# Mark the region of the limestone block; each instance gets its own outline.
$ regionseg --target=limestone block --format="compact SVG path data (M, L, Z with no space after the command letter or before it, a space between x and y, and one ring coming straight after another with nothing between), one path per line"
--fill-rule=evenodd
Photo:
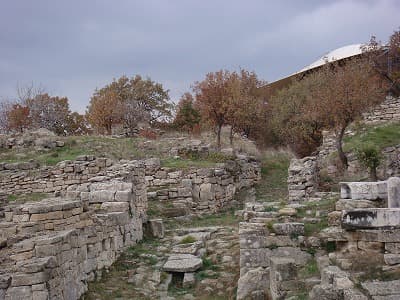
M363 294L358 290L353 288L349 288L351 289L345 289L343 290L343 294L344 300L368 300L368 297ZM388 298L387 300L389 300Z
M389 265L393 265L400 264L400 254L394 254L388 253L390 254L384 254L384 259L385 263Z
M365 251L370 251L375 252L382 253L384 248L384 243L380 242L374 242L362 241L358 241L357 244L358 249Z
M370 208L368 209L356 209L348 211L343 211L342 216L342 227L347 229L380 228L395 228L400 227L400 208Z
M152 219L148 221L149 228L151 236L157 238L163 238L165 233L163 232L165 231L164 224L162 219Z
M110 202L114 201L115 197L115 191L101 190L100 191L96 191L90 192L89 201L91 203L95 203Z
M9 288L6 292L5 298L6 300L25 299L32 299L32 293L31 286L20 286L16 287L13 287Z
M189 272L193 272L201 268L202 264L202 260L199 258L193 255L187 254L174 254L170 255L167 261L163 266L163 270L169 272L180 272L184 273Z
M240 236L240 248L243 249L252 249L265 248L267 245L267 240L266 236L267 230L265 229L266 230L257 231L242 233Z
M41 272L37 273L29 274L17 273L12 275L11 287L12 286L14 287L19 286L25 286L42 283L47 281L49 278L49 273L47 272Z
M6 289L10 286L11 282L11 275L6 274L2 274L1 276L0 274L0 289Z
M103 202L100 207L101 210L104 210L108 212L125 212L129 210L129 203L127 202Z
M372 200L387 199L387 183L385 180L380 182L343 182L339 183L341 191L340 193L342 199L365 200Z
M290 223L274 223L273 225L273 229L276 234L281 235L289 235L287 236L295 235L304 235L304 223L297 223L294 222Z
M344 291L336 288L331 284L329 285L320 284L322 285L318 285L314 286L309 294L309 299L312 300L323 300L321 299L328 300L344 300Z
M269 267L270 264L269 259L270 258L272 254L272 250L267 248L261 248L259 249L241 249L240 252L240 264L241 270L243 267L250 268L265 267Z
M341 221L341 217L342 213L339 211L334 211L329 213L328 214L328 222L329 226L340 226Z
M283 299L286 295L288 290L288 286L283 283L291 282L295 280L297 276L297 270L295 265L295 261L291 258L275 257L270 257L270 290L272 299ZM293 285L288 285L291 286L293 289Z
M249 271L239 278L238 283L237 296L237 300L252 299L251 296L254 291L263 291L265 295L269 289L269 282L270 284L269 275L269 269L265 269L260 267Z
M206 201L213 200L215 195L215 192L213 184L209 183L205 183L200 185L200 200L202 201Z
M400 254L400 243L385 243L385 250L391 253L396 254Z
M346 210L356 209L361 208L373 208L377 207L377 205L376 201L364 200L343 199L342 199L340 199L336 202L335 207L337 211Z
M338 278L348 278L348 274L340 269L339 267L335 266L329 266L325 268L324 268L321 273L321 284L326 285L328 285L333 284L335 279Z
M195 273L191 272L187 272L185 273L184 274L183 283L183 287L190 287L194 285L195 283Z
M388 198L388 207L391 208L400 208L400 178L398 177L392 177L387 180Z
M118 189L115 194L115 201L126 202L130 202L132 200L133 196L132 192L129 190L123 191L119 191Z
M372 281L362 282L361 284L363 288L367 291L368 291L369 295L373 297L376 296L386 296L395 295L400 298L400 280L395 280L391 281Z

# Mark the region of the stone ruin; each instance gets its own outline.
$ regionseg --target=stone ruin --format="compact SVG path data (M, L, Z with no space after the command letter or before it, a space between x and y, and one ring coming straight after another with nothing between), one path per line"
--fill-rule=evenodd
M183 203L185 214L202 214L220 211L229 207L235 202L235 193L243 188L251 186L260 179L260 167L255 160L242 156L233 161L212 168L192 169L183 172L161 167L159 159L150 159L142 161L122 161L115 163L108 159L89 156L80 156L74 161L63 161L52 167L43 167L35 169L22 163L4 164L0 172L0 186L3 202L0 209L0 299L77 299L86 292L89 282L101 277L104 269L110 267L122 252L142 239L144 231L155 237L161 238L165 235L162 220L148 220L148 195L158 202L173 202L175 211ZM185 265L184 272L193 275L190 270L199 268L202 260L192 256L183 258L177 249L164 266L165 271L177 272L177 265ZM36 193L52 193L58 197L45 199L37 202L15 203L7 203L6 199L7 195ZM152 188L157 188L155 193L148 190ZM194 263L193 268L187 265Z
M353 270L362 259L367 263L383 270L400 270L400 178L394 176L386 181L374 182L341 182L340 198L336 203L336 210L327 215L329 227L313 236L306 236L304 223L293 220L291 216L268 208L275 206L273 202L268 203L247 202L244 213L245 221L239 224L240 246L240 278L238 282L237 299L289 299L297 291L309 290L309 300L330 299L341 300L400 299L400 280L383 281L375 280L364 280L360 282L362 289L357 286L357 274ZM336 250L328 255L319 254L315 256L320 276L306 279L299 277L302 269L310 260L312 256L308 252L309 247L316 249L333 243ZM306 201L320 201L315 197L323 195L315 192L314 197ZM291 207L302 207L299 202ZM313 222L312 218L307 222Z
M85 192L81 192L81 197L50 198L37 202L28 202L24 204L6 207L4 211L4 220L0 222L0 239L1 243L0 258L1 265L0 276L0 299L78 299L87 289L87 283L101 276L102 270L110 266L127 247L134 245L141 239L143 234L142 225L146 219L146 194L144 178L144 168L134 163L130 172L130 182L113 179L85 184Z
M62 147L66 144L61 140L57 136L57 135L50 131L44 128L40 128L35 130L30 130L21 134L21 133L9 135L0 135L0 148L10 149L21 148L19 149L25 148L32 147L37 150L52 149L58 147Z
M288 173L288 185L289 201L302 201L314 196L314 194L317 190L318 186L318 167L317 158L312 156L308 156L301 159L292 159L289 166Z

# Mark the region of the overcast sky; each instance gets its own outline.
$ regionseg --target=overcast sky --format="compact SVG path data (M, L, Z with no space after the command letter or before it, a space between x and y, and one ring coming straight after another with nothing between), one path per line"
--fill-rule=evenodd
M13 97L17 86L32 83L43 86L50 94L69 97L72 110L84 111L95 88L103 86L119 76L140 74L162 83L176 102L194 81L202 80L207 72L216 71L222 68L232 70L242 68L255 71L263 80L273 81L298 70L314 61L330 50L350 44L367 42L372 34L384 42L400 24L400 0L333 1L323 0L294 0L288 1L246 0L85 0L0 0L0 97Z

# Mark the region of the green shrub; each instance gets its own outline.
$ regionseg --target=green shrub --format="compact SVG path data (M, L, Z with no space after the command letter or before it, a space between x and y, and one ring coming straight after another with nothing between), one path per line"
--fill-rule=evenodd
M379 150L377 146L373 144L369 143L364 143L366 144L362 144L356 148L356 154L360 164L368 170L372 181L377 181L377 168L381 162L382 158Z

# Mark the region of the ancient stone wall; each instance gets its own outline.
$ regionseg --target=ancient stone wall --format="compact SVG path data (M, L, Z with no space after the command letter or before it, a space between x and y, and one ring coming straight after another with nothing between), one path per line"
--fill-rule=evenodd
M61 192L66 190L68 186L87 182L93 177L106 175L106 169L114 163L110 160L105 158L96 158L93 156L79 156L75 161L63 161L54 166L38 167L34 162L10 163L4 163L0 165L0 190L7 194L19 194L36 192L41 193Z
M145 216L143 211L146 206L145 201L141 196L145 196L144 174L139 171L134 176L139 183L136 187L133 181L126 182L115 179L83 185L75 189L75 194L69 190L69 197L74 195L78 198L62 198L46 199L39 202L30 202L20 205L5 208L5 220L0 223L0 299L32 299L36 300L45 299L56 299L73 300L78 299L87 289L87 283L101 276L102 270L110 266L118 257L121 252L138 241L142 239L142 226ZM139 184L141 176L143 184Z
M400 97L397 98L389 96L381 104L374 108L369 112L363 115L364 122L368 124L377 124L387 122L400 121Z
M314 155L300 159L292 159L288 171L288 183L289 201L302 201L308 198L312 197L317 190L318 182L318 168L317 159Z
M173 170L169 168L160 167L159 162L155 159L145 160L146 170L146 183L149 188L148 197L151 201L157 201L173 207L163 207L165 215L176 216L190 214L202 214L213 213L231 207L235 204L235 193L241 189L253 186L260 178L261 172L259 163L253 159L242 156L233 161L229 161L216 167L204 168L197 169L193 168L182 170Z

